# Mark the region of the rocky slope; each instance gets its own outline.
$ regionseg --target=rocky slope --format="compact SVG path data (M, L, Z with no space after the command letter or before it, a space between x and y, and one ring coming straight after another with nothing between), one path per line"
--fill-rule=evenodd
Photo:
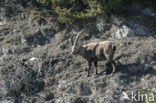
M115 56L117 58L117 70L115 74L111 75L106 73L106 68L111 69L111 67L104 62L100 62L98 67L99 69L99 75L95 76L92 70L92 76L88 77L87 78L85 69L87 65L86 61L81 57L71 55L71 44L70 40L72 35L76 36L71 29L67 29L61 24L56 21L51 22L43 19L40 20L25 13L19 13L14 16L9 18L4 16L0 22L0 101L3 103L143 103L137 100L139 99L133 101L131 97L132 90L135 94L141 93L153 93L156 97L156 41L155 32L156 23L155 25L156 16L145 9L129 17L130 16L111 16L110 23L111 24L106 31L105 28L105 19L101 17L98 19L94 27L96 27L97 35L91 27L87 27L89 34L85 38L85 43L102 41L108 39L116 42L117 48ZM122 98L125 92L130 98L130 100ZM145 103L149 100L144 100Z

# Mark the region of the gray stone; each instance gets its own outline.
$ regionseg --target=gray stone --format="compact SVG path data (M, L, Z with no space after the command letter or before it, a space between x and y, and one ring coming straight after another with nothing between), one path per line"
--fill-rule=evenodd
M152 8L144 8L146 9L142 10L142 13L149 16L156 16L156 12L154 12Z
M80 89L79 94L83 96L88 96L92 94L92 92L89 86L86 85L88 84L82 83L80 85Z
M114 26L112 29L112 33L111 34L113 38L117 38L118 39L126 37L134 37L135 35L133 31L128 27L126 25L122 25L124 26L118 27Z

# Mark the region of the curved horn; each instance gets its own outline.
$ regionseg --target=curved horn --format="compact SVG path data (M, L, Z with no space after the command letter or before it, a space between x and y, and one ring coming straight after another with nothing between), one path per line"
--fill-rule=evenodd
M85 31L87 30L83 30L81 31L80 31L76 37L74 44L75 45L77 45L78 41L82 35L84 31Z
M73 30L72 29L71 39L70 39L73 46L74 44L74 34L75 34L77 33Z
M71 35L71 39L70 39L73 46L74 42L73 39L73 35Z

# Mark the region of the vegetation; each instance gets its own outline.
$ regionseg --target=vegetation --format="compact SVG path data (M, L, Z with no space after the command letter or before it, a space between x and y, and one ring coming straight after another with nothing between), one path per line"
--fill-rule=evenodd
M156 92L152 91L150 88L142 88L142 87L138 88L140 90L141 93L140 94L142 94L144 98L144 99L148 99L143 101L143 103L156 103L156 101L155 101ZM151 93L154 96L154 101L150 101L148 100L151 97ZM144 94L146 94L146 96ZM146 97L146 96L148 96Z
M109 15L119 13L123 11L123 7L126 5L134 3L139 3L144 6L149 6L153 4L154 4L155 1L153 0L33 0L37 3L42 5L45 4L51 8L57 15L58 16L58 20L63 23L67 23L72 24L74 22L76 22L92 20L98 16L101 15ZM40 15L40 13L37 13L37 15ZM26 11L28 11L27 9Z
M29 13L35 17L41 17L42 13L41 11L38 11L25 8L21 6L20 5L20 9L24 12L25 12Z
M84 21L92 19L99 15L103 15L102 14L106 15L110 14L115 11L118 12L121 5L121 0L109 0L108 2L104 0L99 1L97 0L52 0L52 7L57 14L58 14L59 20L60 21L64 23L69 22L67 23L72 23L78 21Z

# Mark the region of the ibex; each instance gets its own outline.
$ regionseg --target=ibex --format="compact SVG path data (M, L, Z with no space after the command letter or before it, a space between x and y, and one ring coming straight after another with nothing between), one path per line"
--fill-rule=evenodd
M90 70L92 63L93 62L94 62L94 66L96 75L98 74L98 71L97 67L98 61L105 61L107 60L110 64L111 62L111 64L113 68L113 70L111 74L114 73L116 69L116 65L113 58L116 50L116 47L114 43L110 41L105 41L97 43L91 43L84 45L79 44L78 41L85 30L82 30L81 33L80 31L76 37L75 41L73 41L72 37L71 40L73 45L72 48L72 54L74 55L78 54L80 55L87 60L88 64L88 70L87 68L88 73L88 77L90 74Z

